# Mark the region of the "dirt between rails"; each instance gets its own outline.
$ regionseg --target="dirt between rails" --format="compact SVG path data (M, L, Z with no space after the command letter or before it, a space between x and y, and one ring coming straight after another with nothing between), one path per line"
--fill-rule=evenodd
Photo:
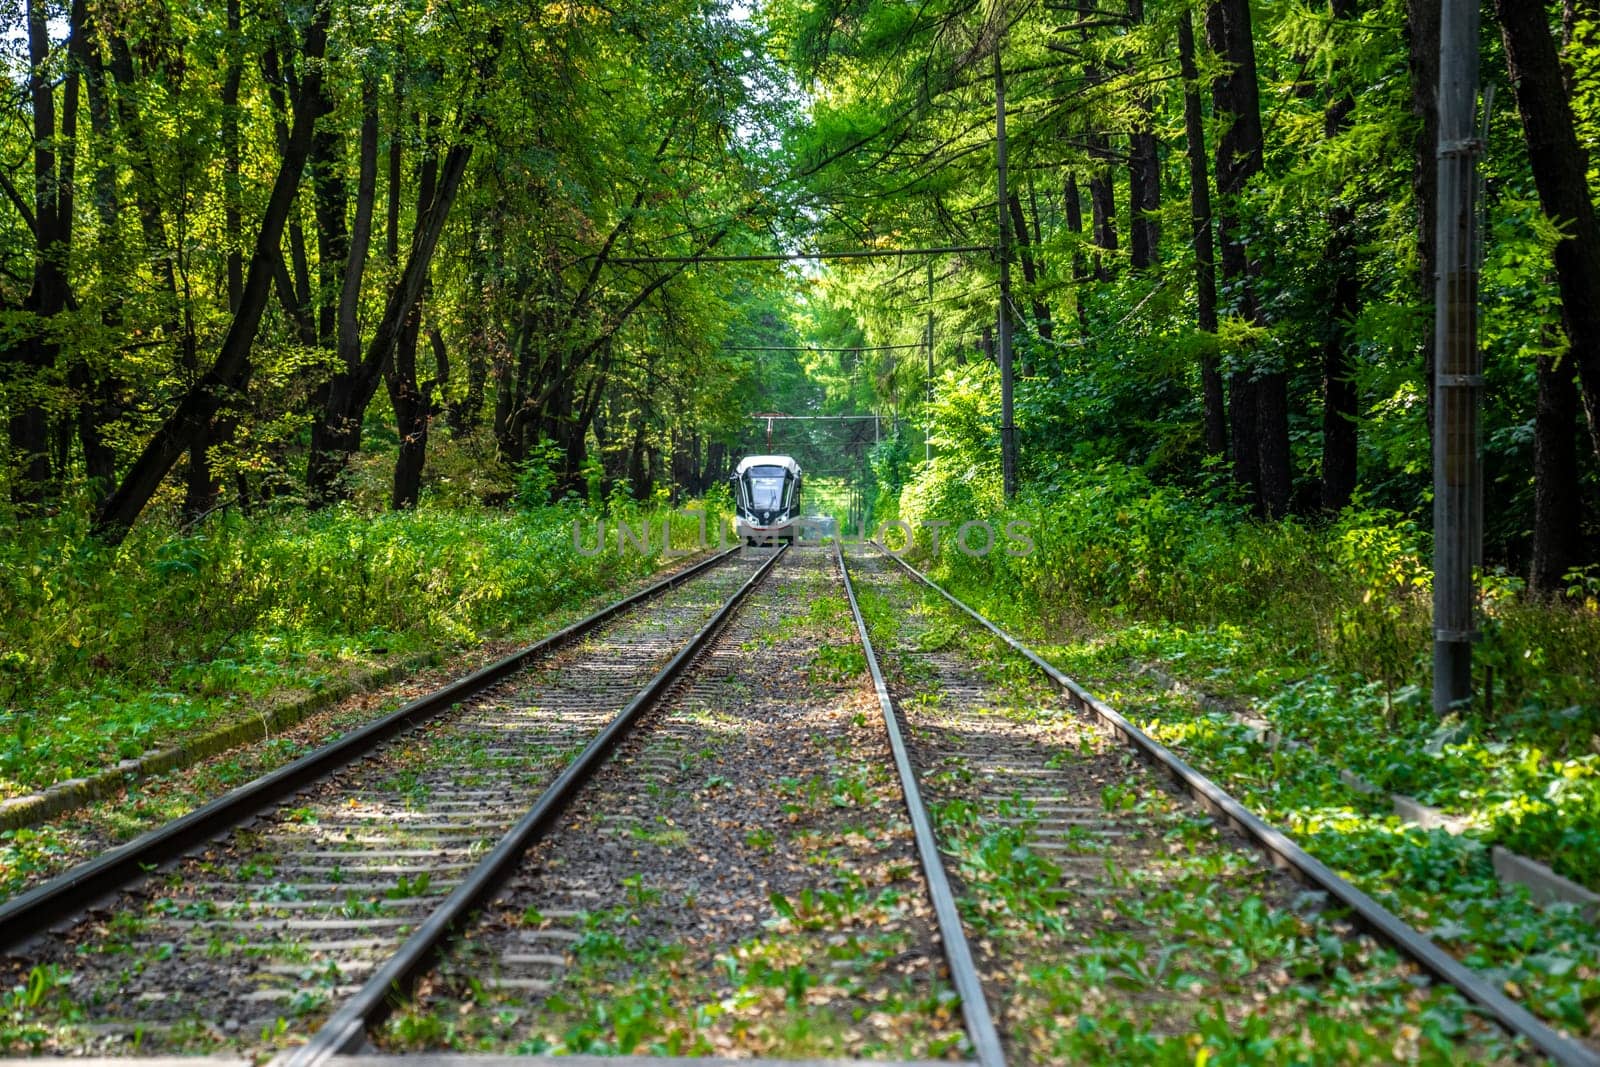
M1438 988L1324 907L1325 901L1265 862L1240 833L1216 825L1195 804L1098 727L1072 713L1043 678L880 556L853 553L849 563L929 800L1009 1058L1015 1063L1194 1062L1202 1055L1229 1062L1514 1061L1518 1055L1500 1031L1472 1014L1454 991Z
M538 845L481 923L428 981L420 1003L387 1023L379 1042L389 1050L454 1048L488 1051L808 1057L960 1057L965 1042L957 999L949 987L908 819L830 550L798 549L781 563L651 720L586 787L551 836Z
M447 651L436 665L422 667L398 681L356 693L310 715L276 735L198 760L189 767L130 783L121 793L59 815L35 826L0 835L0 903L104 852L181 816L214 799L408 703L523 648L611 602L633 593L701 561L699 557L663 568L611 591L604 599L548 620L538 629L490 639L470 648Z

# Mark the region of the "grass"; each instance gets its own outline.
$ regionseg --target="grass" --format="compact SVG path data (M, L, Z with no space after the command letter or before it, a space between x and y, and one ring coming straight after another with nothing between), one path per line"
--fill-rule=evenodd
M531 511L449 510L425 506L416 512L367 515L344 509L251 518L220 514L186 535L144 524L115 552L88 537L82 516L68 513L17 526L0 547L0 795L17 796L143 754L294 695L313 692L333 679L426 651L468 646L532 624L656 568L662 557L607 551L588 558L573 549L574 508L548 508Z
M951 991L899 965L913 940L904 926L908 887L899 883L910 871L895 870L884 887L843 876L833 887L807 888L791 900L774 893L765 935L731 944L709 961L695 961L684 945L633 936L641 910L663 906L639 877L625 881L627 904L586 914L560 988L537 1004L515 1005L484 996L449 1014L416 1005L397 1014L384 1026L384 1044L392 1049L495 1048L511 1045L518 1054L553 1054L701 1056L734 1052L795 1059L853 1055L936 1058L962 1046L958 1005Z

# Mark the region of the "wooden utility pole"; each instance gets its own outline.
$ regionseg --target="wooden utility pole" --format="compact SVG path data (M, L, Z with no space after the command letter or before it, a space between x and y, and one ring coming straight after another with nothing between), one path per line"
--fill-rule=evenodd
M1013 405L1013 381L1010 311L1011 298L1009 265L1010 239L1008 208L1005 94L1002 55L1005 32L1004 15L999 12L993 62L996 110L997 209L999 225L999 285L998 328L1002 415L1001 438L1003 488L1006 499L1014 497L1017 490L1017 460Z
M1437 190L1437 242L1434 476L1434 712L1445 716L1471 697L1471 644L1474 638L1474 569L1481 555L1482 483L1477 420L1483 377L1477 336L1476 303L1478 283L1476 216L1477 159L1483 147L1476 134L1475 115L1479 73L1477 0L1444 0L1441 10Z

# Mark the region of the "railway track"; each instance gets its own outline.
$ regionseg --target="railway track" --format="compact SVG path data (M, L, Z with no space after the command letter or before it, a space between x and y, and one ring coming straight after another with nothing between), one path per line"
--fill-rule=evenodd
M831 550L795 549L586 789L423 987L427 992L377 1038L389 1051L462 1047L499 1052L632 1053L649 1049L699 1055L936 1058L964 1046L962 1018L941 957L941 939L876 707L861 686L861 662Z
M24 894L0 909L0 938L14 982L37 991L35 1008L50 1001L83 1050L203 1049L260 1036L260 1045L276 1048L349 1021L351 1009L380 1014L391 985L404 984L526 840L557 810L567 788L582 778L775 562L776 556L726 554L675 576L239 791Z
M238 1051L305 1066L356 1052L434 1050L977 1060L981 1064L1139 1059L1199 1031L1281 1050L1338 1048L1356 1026L1393 1035L1393 1055L1597 1062L1591 1051L1550 1030L1325 869L1103 704L910 568L880 551L750 552L709 562L366 730L213 806L0 908L0 936L14 980L76 1038L58 1052Z
M939 848L966 881L964 919L984 931L983 944L997 947L977 962L1008 1056L1017 1061L1053 1062L1156 1057L1164 1039L1201 1030L1256 1036L1258 1053L1295 1056L1295 1039L1312 1055L1348 1046L1338 1017L1394 1034L1394 1058L1517 1059L1532 1053L1562 1064L1600 1064L1593 1049L1552 1029L1310 856L1109 707L904 562L879 549L862 549L847 565L862 585L871 627L850 595L864 644L871 645L873 629L892 666L892 683L883 680L871 649L868 653L886 720L906 729L905 758L939 814ZM1039 1019L1076 1014L1078 1027L1050 1030ZM1449 1018L1454 1026L1424 1033L1417 1020ZM1371 934L1400 953L1380 952Z

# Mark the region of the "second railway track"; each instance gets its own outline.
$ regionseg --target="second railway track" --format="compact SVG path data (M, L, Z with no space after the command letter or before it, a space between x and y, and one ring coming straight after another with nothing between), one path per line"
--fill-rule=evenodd
M1191 1062L1206 1040L1246 1062L1345 1062L1368 1057L1375 1044L1394 1060L1514 1062L1539 1053L1565 1065L1600 1062L1585 1042L1556 1032L1325 867L1025 647L880 548L851 552L847 569L859 580L864 620L892 669L883 700L910 737L907 747L935 812L940 848L963 884L963 916L984 948L977 963L1009 1057L1014 1062Z

